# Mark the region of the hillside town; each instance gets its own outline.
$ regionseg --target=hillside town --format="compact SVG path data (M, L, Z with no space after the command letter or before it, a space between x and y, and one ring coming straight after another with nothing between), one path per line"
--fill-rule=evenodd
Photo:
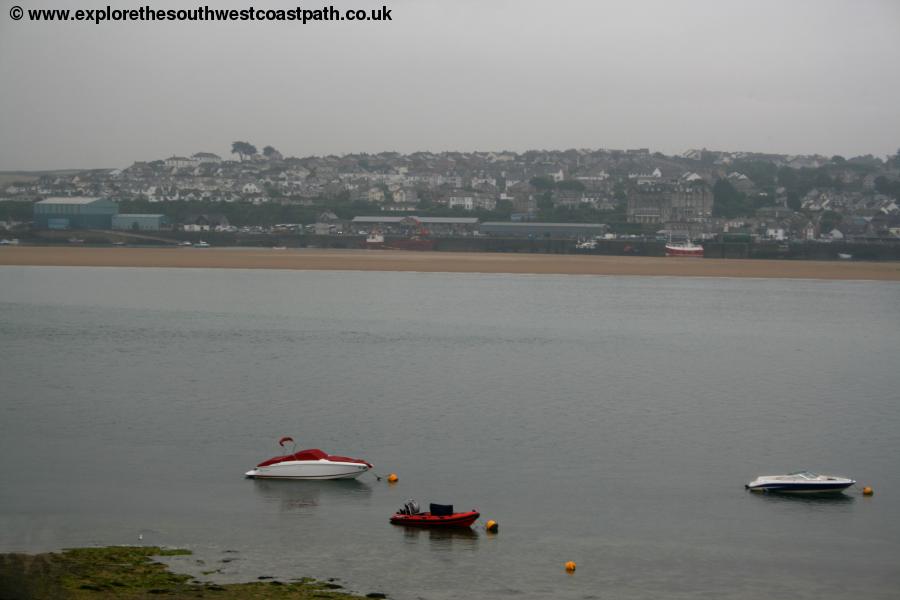
M357 218L379 223L379 217L456 217L471 222L546 222L603 224L611 235L675 235L706 240L726 233L742 233L769 240L900 239L900 152L884 159L869 155L849 158L693 150L672 157L645 148L514 152L434 152L359 154L336 156L286 157L269 145L260 152L249 142L234 142L230 158L203 151L186 156L175 155L150 162L137 162L125 168L6 176L0 192L0 227L29 226L54 228L62 220L37 221L27 205L56 198L93 198L117 203L120 213L158 214L157 227L178 229L269 230L289 218L297 227L320 223L317 233L343 234ZM477 233L477 228L468 227L447 234Z

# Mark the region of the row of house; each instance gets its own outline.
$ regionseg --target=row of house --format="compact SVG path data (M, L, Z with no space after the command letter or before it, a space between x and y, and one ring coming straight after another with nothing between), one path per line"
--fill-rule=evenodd
M276 152L247 161L226 160L210 151L135 164L123 169L84 171L73 174L41 176L31 181L12 183L0 190L0 200L30 200L58 197L84 197L164 203L169 201L275 203L327 208L343 201L369 205L365 210L394 216L411 215L436 206L467 212L504 210L522 221L532 221L549 207L560 210L608 212L638 226L682 224L704 231L721 227L720 220L713 219L713 183L726 179L736 191L755 197L765 192L741 168L739 161L758 160L789 168L829 163L831 176L842 183L842 189L820 188L805 195L801 210L816 222L822 220L815 215L837 212L850 218L900 214L896 197L877 192L877 179L900 180L900 161L858 157L842 163L823 158L715 152L706 149L670 157L641 148L627 150L577 149L562 151L496 152L386 153L296 158L285 158ZM783 187L759 204L787 205ZM790 231L794 221L779 217L778 225Z

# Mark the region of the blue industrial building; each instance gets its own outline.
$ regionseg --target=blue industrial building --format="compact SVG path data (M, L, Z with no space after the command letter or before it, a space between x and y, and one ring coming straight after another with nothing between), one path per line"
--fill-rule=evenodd
M33 204L33 219L35 227L41 229L110 229L112 224L112 217L118 213L118 205L113 201L99 198L83 197L51 197Z

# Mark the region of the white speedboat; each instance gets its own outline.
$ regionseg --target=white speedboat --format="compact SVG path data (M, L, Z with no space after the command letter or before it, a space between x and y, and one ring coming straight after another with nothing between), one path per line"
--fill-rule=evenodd
M372 469L373 465L365 460L341 456L330 455L319 449L309 449L297 451L292 438L284 437L279 440L279 445L284 447L287 442L292 444L291 451L284 455L272 458L260 463L253 469L244 474L248 478L271 479L306 479L311 480L334 479L348 479L355 478Z
M806 471L802 471L783 475L761 476L744 486L751 491L764 492L795 493L821 493L840 492L856 483L854 480L842 477L827 475L822 475Z

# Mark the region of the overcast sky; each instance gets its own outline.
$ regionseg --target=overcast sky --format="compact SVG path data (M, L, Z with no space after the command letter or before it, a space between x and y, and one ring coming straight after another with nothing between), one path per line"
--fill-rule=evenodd
M334 1L338 8L390 7L392 22L272 23L52 23L10 19L10 8L126 8L131 7L182 8L206 2L215 7L291 8L298 3L267 0L189 2L97 0L0 0L0 170L111 167L207 150L227 157L234 140L274 146L286 155L429 150L503 150L647 147L670 154L694 148L833 155L893 154L900 146L900 0L794 1L738 0L377 0Z

